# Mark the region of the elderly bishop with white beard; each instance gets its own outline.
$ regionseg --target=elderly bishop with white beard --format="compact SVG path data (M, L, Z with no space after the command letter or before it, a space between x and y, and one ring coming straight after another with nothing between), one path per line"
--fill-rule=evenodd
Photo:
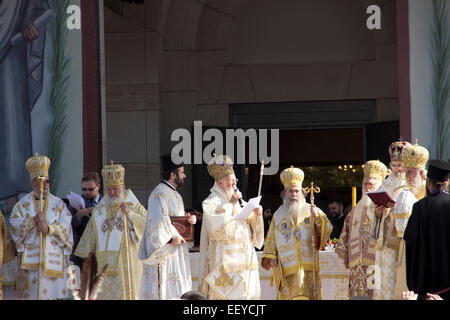
M267 270L273 268L272 275L278 300L288 300L292 299L305 300L319 300L320 296L319 266L318 251L312 238L320 239L320 249L329 238L333 228L325 213L313 205L307 204L302 192L302 183L305 175L301 169L291 167L283 171L280 176L282 182L285 188L283 203L273 216L265 242L265 246L261 263L263 268Z
M138 247L143 234L146 220L147 212L130 189L126 190L124 183L125 170L121 165L112 163L103 168L102 172L103 180L106 190L105 195L101 200L97 207L93 209L91 217L74 254L84 259L94 252L98 264L97 273L108 263L108 269L107 274L98 297L99 300L137 300L139 296L143 265L138 256Z
M405 172L406 184L400 188L394 208L375 207L374 211L376 215L381 217L382 222L380 226L376 244L377 256L376 266L381 270L381 279L380 284L375 292L374 299L381 300L401 299L403 291L407 291L406 278L405 247L403 236L405 230L415 202L425 197L426 193L426 176L425 167L429 157L429 151L416 143L415 145L409 144L402 149L401 158Z
M368 284L369 268L375 264L375 239L374 232L376 223L373 209L373 203L366 193L374 191L380 187L384 180L387 174L387 167L381 162L377 160L372 160L365 163L364 168L364 178L362 184L362 198L350 212L346 218L344 224L338 243L335 250L345 265L350 270L349 285L349 297L364 296L372 297L374 293L373 288Z
M213 158L208 165L208 171L215 181L210 194L202 203L203 211L203 219L201 232L200 253L200 269L201 275L199 291L208 299L219 299L236 300L259 299L261 294L258 266L258 261L254 247L261 248L264 241L264 226L261 206L256 207L246 219L234 219L241 209L239 204L241 196L240 191L235 191L237 180L234 173L232 159L224 154Z

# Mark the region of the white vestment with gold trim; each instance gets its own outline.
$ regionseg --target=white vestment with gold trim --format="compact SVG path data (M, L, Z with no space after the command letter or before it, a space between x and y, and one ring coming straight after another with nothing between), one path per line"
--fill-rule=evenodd
M192 284L188 246L185 242L176 247L169 244L170 240L175 237L181 237L171 222L170 217L177 217L185 215L183 201L179 193L164 183L160 183L153 191L149 197L148 204L148 212L146 225L143 237L139 249L139 258L144 262L144 266L141 285L140 299L147 300L158 300L175 299L180 297L184 293L192 290Z
M254 212L246 219L232 219L241 209L238 203L233 205L224 191L215 183L208 198L202 202L203 216L200 249L200 286L199 291L209 299L260 299L260 284L257 258L255 248L261 248L264 242L264 228L262 215L257 217L255 230L255 217ZM255 231L255 238L252 242L253 230Z
M108 263L108 270L101 290L98 296L98 300L137 300L139 296L140 284L142 273L142 263L138 258L138 249L139 243L142 238L147 212L135 196L131 190L126 190L123 203L127 203L130 207L130 211L127 218L127 230L125 226L124 216L120 208L120 204L116 204L112 205L107 202L107 197L103 197L97 207L93 209L92 215L74 254L84 259L88 257L90 253L95 253L98 265L97 273ZM124 236L126 230L127 237Z
M19 298L33 300L70 298L71 294L67 286L67 268L70 254L72 250L73 240L71 222L71 214L62 200L50 194L44 201L43 210L49 230L48 234L42 234L42 244L40 234L32 219L40 210L40 201L35 199L34 193L32 192L22 198L14 207L10 218L12 238L21 257L21 266L16 281Z
M396 201L395 207L387 212L381 221L380 230L377 237L376 247L376 260L377 272L379 272L379 283L375 283L375 287L374 298L378 300L389 300L401 298L401 291L406 290L406 273L405 264L403 234L407 224L414 203L418 200L406 185L403 189L398 187L393 190L388 190Z

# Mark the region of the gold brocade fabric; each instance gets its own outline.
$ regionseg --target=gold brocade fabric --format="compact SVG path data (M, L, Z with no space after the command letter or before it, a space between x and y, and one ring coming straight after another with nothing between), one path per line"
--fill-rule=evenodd
M135 300L139 299L140 286L142 275L142 263L138 256L139 241L142 237L145 225L147 212L143 206L138 202L133 204L133 208L130 212L133 216L133 226L134 230L128 229L127 234L128 241L125 241L124 233L123 231L121 239L112 239L107 238L109 242L116 241L120 241L119 251L99 251L100 247L105 247L105 245L99 243L97 223L103 224L102 221L106 221L111 216L107 214L106 206L102 200L93 212L92 216L75 251L75 255L85 258L89 256L90 253L94 252L98 262L98 272L102 269L105 264L111 265L114 272L108 272L97 299L100 300ZM123 228L123 225L115 224L105 230L105 234L111 233L114 228Z
M302 299L307 299L316 300L321 299L321 284L319 274L320 269L318 256L319 252L316 251L315 256L314 273L312 263L303 261L306 256L303 252L307 252L306 242L312 246L312 241L307 242L303 240L297 242L293 240L296 237L295 230L300 230L301 223L298 223L293 232L294 236L286 237L288 241L282 237L279 240L276 234L276 229L281 227L276 223L275 217L273 217L265 242L263 257L278 260L278 266L272 269L272 283L275 287L277 294L277 299L281 300ZM331 234L332 228L330 223L327 219L322 217L323 213L321 212L315 223L320 233L321 242L320 246L322 247ZM294 261L288 261L294 264L288 268L280 267L282 265L281 260L284 252L292 247L292 243L289 241L294 241L295 245L295 251ZM281 208L274 214L285 214ZM284 224L285 219L280 219L280 223ZM294 268L293 273L288 271Z
M369 289L367 284L368 278L368 266L363 265L359 264L354 267L350 269L349 286L349 297L360 296L366 296L373 297L374 291L373 289Z
M2 265L8 263L14 259L14 251L13 244L9 235L3 215L0 210L0 270ZM4 299L3 298L2 281L2 275L0 271L0 300Z
M314 290L313 271L304 271L303 269L299 269L296 273L288 276L284 278L283 286L281 285L277 293L277 300L291 300L295 299L304 300L308 299L311 300L317 300L321 298L319 294L320 290L319 273L315 271L316 289L316 295L314 295Z
M357 205L348 215L345 220L343 228L337 245L335 251L342 260L345 266L350 269L349 284L349 293L350 297L362 295L372 296L374 291L367 288L367 276L366 272L368 267L375 264L375 249L374 251L375 240L371 233L371 227L370 222L367 216L368 208L364 206L362 207Z

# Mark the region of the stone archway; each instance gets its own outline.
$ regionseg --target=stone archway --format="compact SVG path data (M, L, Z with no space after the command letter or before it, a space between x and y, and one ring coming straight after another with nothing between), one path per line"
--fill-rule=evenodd
M144 6L126 5L124 18L118 18L105 10L106 48L106 76L108 156L124 163L132 176L130 186L141 189L143 199L159 180L159 156L170 149L170 133L177 128L190 128L194 119L200 119L208 126L229 126L229 103L284 101L361 99L377 99L377 120L389 120L398 118L395 4L394 0L362 1L347 0L338 2L344 7L339 12L348 18L334 19L329 15L321 15L321 6L337 1L329 0L314 1L302 0L268 1L244 0L154 0L144 2ZM302 30L312 49L300 56L299 46L289 46L289 40L295 39L297 28L306 29L308 24L301 27L294 13L305 6L304 12L314 8L318 20L327 19L341 38L346 35L338 27L341 22L350 29L365 21L365 8L370 4L381 5L384 29L370 33L370 41L364 38L364 32L357 32L349 38L336 59L326 51L327 47L313 37L307 37L312 30ZM250 27L248 23L263 19L265 23L252 25L254 29L266 27L265 33L256 41L248 41L252 34L239 31ZM136 133L123 131L130 121L134 123ZM184 194L189 207L190 189L185 187ZM279 50L257 54L268 46ZM322 49L321 54L314 56L314 50ZM322 36L327 34L326 28L319 31ZM270 43L265 47L260 45L267 39ZM309 14L308 19L314 22L314 14ZM278 24L278 28L271 28L271 24ZM358 39L366 44L358 46ZM351 14L359 16L352 20Z

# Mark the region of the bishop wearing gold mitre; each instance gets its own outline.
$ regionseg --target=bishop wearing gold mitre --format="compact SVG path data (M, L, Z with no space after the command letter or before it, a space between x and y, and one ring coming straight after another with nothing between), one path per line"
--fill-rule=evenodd
M407 146L411 144L406 141L397 141L392 143L389 147L388 151L390 156L390 165L389 163L390 171L389 176L385 179L383 183L379 189L383 189L389 192L389 193L395 201L397 197L401 188L398 187L403 186L406 184L402 158L401 159L402 150Z
M302 191L302 184L304 177L304 173L301 169L290 167L281 173L280 177L285 189L283 203L275 213L272 219L266 239L261 265L266 270L273 268L272 275L278 300L301 299L320 299L319 263L318 248L322 248L332 232L332 225L325 214L318 208L307 203ZM320 244L317 248L315 239L319 240Z
M18 253L19 269L16 279L16 288L19 299L41 300L48 299L59 299L70 298L71 294L66 286L67 280L67 274L66 270L71 252L73 243L71 221L71 214L62 200L49 192L50 182L48 172L50 165L50 159L45 156L37 155L28 159L25 164L30 176L32 191L21 199L14 207L10 217L11 235Z
M147 212L130 189L124 189L125 170L123 165L111 163L102 169L103 182L106 190L105 195L93 211L89 222L81 238L74 255L86 259L93 252L97 260L97 274L107 264L107 274L98 297L99 300L137 300L139 296L143 265L138 256L139 243L143 235Z
M394 207L389 208L381 207L374 207L375 214L380 217L381 221L376 243L377 258L376 261L377 269L381 271L379 284L375 292L374 298L380 300L401 299L402 291L407 291L406 280L405 247L403 237L414 203L426 196L426 174L425 167L429 158L429 153L427 149L417 144L407 145L402 149L401 156L405 173L406 184L397 188L394 193L396 202Z
M200 253L199 265L201 274L199 291L209 299L259 299L261 295L258 264L255 247L261 248L264 241L264 226L261 206L256 207L245 219L236 218L241 209L240 203L241 194L236 188L237 180L234 173L232 159L224 154L213 158L208 165L208 171L215 181L210 194L202 203L203 211L203 219L201 232Z
M335 251L342 260L346 268L350 268L349 287L349 296L364 296L373 297L373 288L368 283L368 278L370 275L369 268L375 264L375 238L373 234L375 229L376 222L374 212L370 209L372 202L366 193L377 190L383 182L388 172L387 167L381 162L377 160L370 160L364 164L364 177L362 183L362 195L361 199L349 213L344 222L344 226L337 245Z

